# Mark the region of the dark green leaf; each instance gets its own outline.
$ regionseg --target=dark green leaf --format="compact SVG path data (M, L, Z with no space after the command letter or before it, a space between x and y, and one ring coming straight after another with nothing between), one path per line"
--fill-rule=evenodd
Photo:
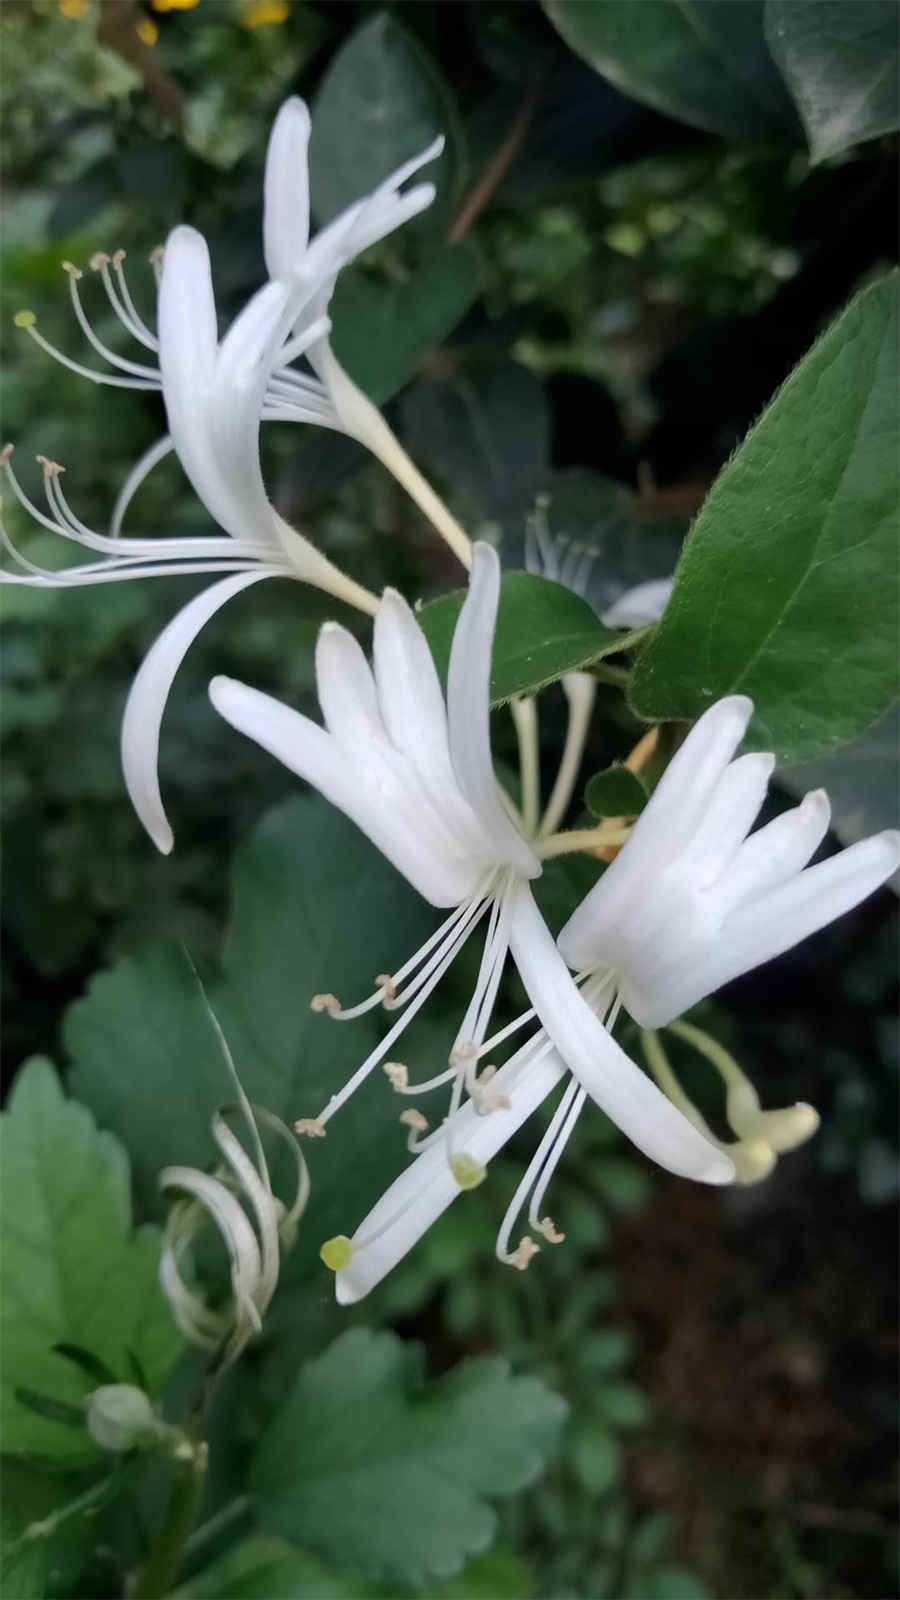
M716 482L686 543L665 617L634 669L632 689L634 708L645 717L694 719L718 697L737 691L750 695L757 705L749 742L790 762L820 755L857 736L892 704L897 692L897 557L898 453L896 440L897 278L892 274L863 291L796 369Z
M443 154L412 181L432 181L439 192L424 220L406 226L440 231L460 187L462 158L455 114L447 89L417 40L385 10L358 27L334 57L315 97L310 152L312 206L320 223L329 221L345 208L377 187L392 171L427 147L441 133L448 139Z
M524 521L549 464L550 421L542 384L516 361L501 361L478 368L460 370L443 381L421 379L406 396L403 412L407 445L434 481L446 487L467 518L476 521L514 519Z
M609 1424L622 1428L631 1428L641 1426L646 1422L649 1411L648 1403L643 1392L634 1385L623 1383L601 1385L594 1394L594 1404Z
M591 1495L606 1494L619 1478L621 1453L617 1437L606 1428L592 1424L582 1424L573 1434L570 1449L573 1466L582 1485Z
M13 1391L14 1398L21 1405L38 1416L62 1425L83 1429L85 1422L85 1411L83 1406L66 1403L28 1388L16 1386Z
M894 131L900 123L900 15L893 0L782 0L766 0L765 29L769 47L794 96L805 128L814 161L820 161L878 135Z
M51 1063L36 1057L21 1069L3 1119L3 1433L5 1450L52 1457L59 1465L78 1466L96 1455L84 1428L76 1432L34 1413L34 1393L80 1412L84 1395L96 1385L52 1347L61 1342L85 1347L116 1372L124 1372L127 1347L138 1349L154 1388L167 1376L181 1343L157 1281L159 1243L156 1231L145 1227L132 1235L128 1161L124 1150L109 1133L99 1133L86 1107L64 1098ZM16 1388L33 1392L29 1410L14 1397Z
M542 0L544 9L572 49L621 90L689 124L735 138L763 138L797 132L791 104L767 48L763 30L763 0L622 0Z
M639 777L623 765L615 765L594 775L589 781L585 790L585 803L592 815L598 818L621 816L637 816L646 804L647 792Z
M80 1346L63 1341L53 1345L54 1350L65 1357L90 1376L98 1385L114 1384L121 1379L110 1367L92 1352ZM125 1351L126 1362L133 1360L133 1352ZM146 1382L142 1381L139 1387L146 1387Z
M258 1445L249 1475L263 1522L275 1532L297 1538L324 1555L399 1582L422 1583L428 1576L449 1576L460 1569L467 1554L487 1548L497 1521L484 1497L509 1494L535 1478L556 1443L565 1412L564 1402L535 1379L511 1377L504 1361L486 1357L466 1363L436 1382L423 1386L421 1351L388 1334L354 1328L340 1337L321 1358L302 1367L292 1391Z
M397 967L422 941L436 917L356 828L325 802L308 795L294 797L266 815L234 859L231 915L223 953L223 982L208 987L248 1095L288 1121L316 1114L373 1046L380 1026L374 1015L338 1025L309 1009L313 994L333 990L349 1003L369 994L376 974ZM136 1176L149 1203L155 1203L158 1170L171 1161L203 1165L215 1156L208 1125L215 1106L233 1095L192 973L179 948L156 944L94 979L87 996L69 1011L64 1028L79 1091L132 1146ZM397 1106L380 1072L345 1106L329 1135L308 1148L313 1193L288 1270L315 1258L323 1238L351 1229L405 1159ZM324 1268L319 1268L323 1291L329 1288Z
M503 577L493 655L491 704L498 707L516 695L532 693L571 671L582 669L610 654L623 650L623 632L605 628L585 600L560 584L525 572L507 572ZM444 596L424 606L418 617L442 676L446 677L453 632L465 596L463 591Z
M474 252L464 245L443 248L402 284L386 281L353 266L341 274L330 308L335 352L350 374L377 405L385 404L414 374L424 354L447 337L472 304L479 290L479 265Z

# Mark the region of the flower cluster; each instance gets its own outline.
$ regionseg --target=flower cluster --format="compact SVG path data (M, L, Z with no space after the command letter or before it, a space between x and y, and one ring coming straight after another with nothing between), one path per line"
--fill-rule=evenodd
M900 862L900 835L886 832L809 866L829 827L829 805L822 790L754 832L775 759L737 753L754 708L738 694L713 704L687 734L633 828L621 820L562 833L583 753L596 690L589 673L566 676L569 723L557 777L541 808L534 701L513 702L523 773L518 807L494 775L490 739L490 677L502 573L493 547L470 541L333 355L327 308L343 265L431 203L431 184L403 185L442 149L439 138L310 240L306 108L295 98L282 107L271 135L265 177L264 246L268 280L219 338L208 249L194 229L176 228L159 265L158 328L154 333L135 310L119 254L93 262L113 311L158 365L117 356L98 338L84 311L77 268L67 267L73 310L83 335L114 372L84 368L47 344L29 312L17 319L45 349L94 381L161 391L169 429L128 476L106 535L89 530L69 507L55 463L43 462L47 512L28 499L5 452L5 469L15 494L34 519L100 559L54 572L39 570L2 535L18 567L6 581L62 587L177 571L227 573L179 612L150 650L132 686L122 727L122 768L135 809L161 851L173 845L155 774L159 729L170 685L190 643L218 606L260 578L282 576L309 582L374 618L372 665L354 634L334 621L322 627L315 656L322 725L248 686L217 676L209 687L214 709L347 815L445 920L396 972L374 976L372 994L346 1006L332 993L312 997L313 1009L344 1022L378 1006L396 1018L381 1041L323 1107L308 1107L297 1130L319 1137L359 1085L380 1065L398 1098L413 1160L352 1235L328 1240L322 1252L345 1304L366 1295L459 1193L481 1182L491 1159L549 1097L558 1100L498 1232L497 1255L523 1269L538 1249L564 1238L544 1206L550 1181L587 1100L599 1106L647 1156L675 1174L710 1184L755 1181L817 1125L810 1106L765 1111L736 1062L680 1015L730 980L777 956L858 903L888 878ZM361 442L405 485L471 574L455 631L445 694L421 625L405 599L390 588L378 600L330 563L270 502L260 466L259 430L270 419L340 429ZM272 1197L255 1117L239 1093L254 1160L219 1115L213 1129L227 1165L215 1176L169 1167L162 1184L187 1196L172 1214L163 1260L168 1293L185 1330L234 1354L258 1326L277 1282L279 1238L306 1201L305 1169L300 1161L297 1200L286 1218ZM445 1068L419 1083L396 1055L398 1041L470 938L481 932L481 962ZM144 477L172 450L222 533L200 538L128 538L121 531L125 511ZM610 864L554 941L531 891L549 857L580 848L613 855ZM232 1256L233 1307L212 1313L181 1277L179 1262L202 1208L215 1219ZM656 1030L667 1026L707 1057L723 1078L732 1140L719 1140L679 1086ZM666 582L627 596L606 618L613 625L638 626L658 615L670 591ZM491 1031L499 989L510 959L524 984L529 1008L511 1023ZM612 1034L622 1011L638 1025L652 1076L630 1058ZM445 1111L431 1120L412 1099L446 1091ZM524 1029L528 1036L500 1066L495 1058ZM556 577L577 580L578 560L553 568ZM541 547L544 571L558 558Z

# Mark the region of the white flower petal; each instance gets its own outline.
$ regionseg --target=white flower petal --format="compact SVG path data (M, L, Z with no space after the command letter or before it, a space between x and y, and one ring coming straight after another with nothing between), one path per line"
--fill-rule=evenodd
M781 815L748 837L736 854L726 878L716 887L716 898L726 912L759 898L803 869L825 837L830 823L831 809L826 791L820 789L808 793L799 805Z
M121 760L127 789L136 813L159 850L166 855L172 850L173 837L160 796L157 766L160 729L168 694L177 671L190 645L214 613L237 593L262 579L277 574L265 569L234 574L205 590L182 608L157 638L144 659L131 687L125 709L121 731Z
M691 875L696 888L701 890L716 882L728 869L757 816L765 798L769 780L775 764L773 755L766 753L752 753L739 758L729 765L716 787L704 816L682 858L681 868Z
M642 627L660 620L668 604L674 585L673 578L646 581L627 590L601 615L601 621L606 627L631 629Z
M319 633L315 652L317 693L327 729L344 747L371 740L386 745L386 735L380 714L373 676L364 652L355 637L339 624L331 622L324 624Z
M349 752L321 727L273 698L228 678L216 676L210 685L210 696L217 711L236 729L254 740L296 774L305 779L348 816L431 904L441 907L458 905L472 893L477 881L477 864L447 855L442 836L435 837L430 815L417 791L408 787L381 747L368 741Z
M490 680L492 648L500 591L500 565L496 550L482 541L473 545L469 590L454 631L448 677L447 705L450 749L453 767L460 790L491 837L499 861L506 861L529 878L539 875L540 864L504 809L498 791L490 749Z
M336 1293L339 1304L352 1304L364 1297L408 1252L462 1191L449 1169L447 1143L441 1138L421 1154L393 1183L365 1219L353 1237L354 1252L349 1265L336 1275ZM469 1101L453 1118L447 1129L454 1155L465 1154L485 1167L566 1075L566 1067L555 1051L529 1043L502 1067L492 1081L492 1091L509 1099L509 1108L499 1106L482 1117Z
M559 946L568 964L576 970L589 970L608 961L607 952L616 944L622 927L655 892L658 877L694 838L718 785L744 733L753 710L752 702L744 696L731 696L716 703L699 720L676 753L632 831L629 840L560 933Z
M271 279L288 278L301 269L309 237L309 195L308 146L310 130L309 111L301 98L292 95L281 107L275 119L269 141L265 166L263 231L266 270Z
M563 1059L590 1095L638 1148L659 1164L678 1175L713 1184L729 1183L735 1174L731 1162L687 1120L613 1040L577 988L560 955L526 884L520 884L515 891L509 945L524 985L541 1022Z

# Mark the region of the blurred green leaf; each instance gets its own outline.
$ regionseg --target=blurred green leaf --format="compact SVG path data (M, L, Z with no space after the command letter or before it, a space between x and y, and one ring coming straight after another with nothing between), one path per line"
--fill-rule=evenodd
M619 1444L614 1434L602 1426L593 1424L581 1424L574 1430L569 1446L569 1453L574 1468L583 1487L592 1495L601 1495L609 1492L619 1477L621 1466L621 1454Z
M434 182L438 196L425 216L407 225L414 233L440 231L460 186L462 154L455 113L448 90L420 43L385 10L360 25L341 47L324 75L314 101L310 156L311 198L316 218L323 224L382 183L391 172L426 148L440 133L448 139L442 154L413 180Z
M643 1392L634 1385L626 1383L602 1384L595 1390L593 1404L610 1425L621 1428L635 1428L645 1424L649 1413L648 1402Z
M635 710L649 718L695 718L720 696L738 691L752 696L757 710L748 741L788 762L824 754L858 735L890 706L897 694L897 545L898 469L896 395L897 364L897 274L891 274L861 292L793 373L714 485L684 548L666 615L635 667L631 685Z
M276 1533L289 1534L328 1556L400 1582L423 1583L428 1576L452 1576L470 1553L483 1550L493 1537L497 1519L484 1497L506 1495L535 1479L556 1443L565 1413L564 1402L535 1379L512 1377L505 1363L495 1358L476 1359L424 1386L422 1352L391 1335L358 1328L343 1334L320 1358L302 1366L293 1389L255 1450L249 1476L263 1522Z
M695 1575L679 1567L664 1565L641 1573L626 1589L627 1600L711 1600L710 1591Z
M506 360L451 373L446 380L422 379L406 394L403 412L406 441L429 475L446 489L468 518L477 521L523 519L548 469L550 448L550 418L542 384L521 364Z
M639 777L623 765L615 765L594 775L589 781L585 790L585 804L595 818L639 815L647 801L647 792Z
M485 1600L489 1596L491 1600L528 1600L535 1594L535 1578L526 1562L518 1555L503 1549L492 1549L483 1554L474 1556L458 1576L429 1586L428 1593L435 1600Z
M793 94L806 131L813 160L818 162L876 136L897 130L900 120L900 15L893 0L794 0L765 0L765 30L769 47Z
M777 775L778 783L798 798L818 787L826 788L832 807L832 827L843 843L853 843L881 829L897 826L900 819L900 708L895 707L860 738L840 750L817 761L780 769Z
M574 51L626 93L696 127L740 139L755 139L794 134L796 126L790 101L768 51L763 30L763 0L642 0L636 5L630 0L542 0L545 12Z
M292 1600L362 1600L377 1594L376 1590L361 1584L358 1577L334 1570L314 1555L298 1548L286 1540L265 1535L253 1535L234 1547L172 1593L172 1600L272 1600L276 1596Z
M516 695L533 693L570 671L583 669L607 655L621 651L627 637L619 630L604 628L588 603L562 585L526 572L508 572L503 576L493 654L491 705L500 706ZM455 625L465 596L462 590L426 604L418 615L442 677L446 676Z
M266 815L235 856L232 877L232 910L222 956L223 981L208 987L248 1096L287 1120L315 1115L364 1058L380 1033L376 1015L338 1025L309 1009L317 992L338 991L348 1004L369 994L376 973L393 969L419 945L436 918L382 856L340 813L315 796L295 796ZM135 1173L148 1203L157 1205L156 1180L160 1167L174 1161L203 1165L214 1155L208 1124L214 1108L230 1094L218 1045L184 954L174 945L154 944L99 975L67 1015L64 1035L73 1060L73 1086L132 1148ZM343 1109L333 1134L309 1149L312 1196L287 1271L314 1260L323 1238L351 1227L403 1163L404 1149L395 1101L379 1072Z
M5 1450L50 1458L59 1466L78 1467L97 1456L85 1430L78 1432L36 1415L17 1400L13 1391L20 1386L77 1408L94 1384L53 1346L62 1341L80 1344L124 1375L129 1348L137 1353L155 1389L169 1372L182 1343L157 1281L159 1242L156 1230L144 1227L132 1235L128 1159L121 1145L109 1133L100 1133L86 1107L65 1099L51 1063L35 1057L20 1070L3 1120L2 1297L4 1361L3 1376L3 1433Z
M473 250L463 245L445 247L415 270L404 283L387 282L359 268L351 267L341 274L330 308L335 353L357 383L380 406L393 396L415 373L423 356L448 336L475 300L480 285L478 260Z

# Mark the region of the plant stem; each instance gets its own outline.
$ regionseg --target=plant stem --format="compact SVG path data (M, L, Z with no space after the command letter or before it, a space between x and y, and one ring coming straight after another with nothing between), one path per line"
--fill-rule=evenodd
M158 1534L146 1566L135 1591L135 1600L163 1600L170 1590L177 1574L188 1538L193 1527L205 1483L208 1453L206 1443L200 1442L193 1447L191 1458L178 1464L165 1519Z

